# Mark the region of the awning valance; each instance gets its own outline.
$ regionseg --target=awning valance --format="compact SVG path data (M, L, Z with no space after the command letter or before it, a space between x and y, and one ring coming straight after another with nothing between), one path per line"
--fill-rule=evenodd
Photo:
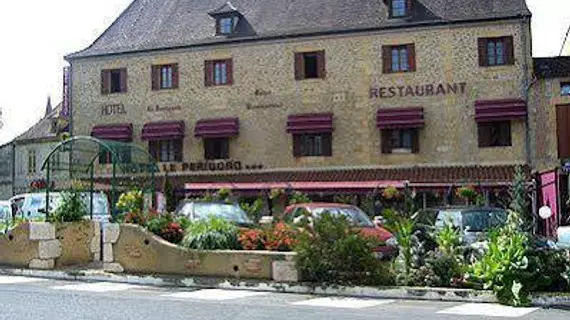
M239 118L233 117L235 118L224 118L206 119L200 120L196 123L195 130L195 136L203 138L226 138L238 135L239 133Z
M110 124L106 125L100 125L93 127L91 134L94 137L100 139L128 142L132 142L132 134L133 130L132 128L132 124Z
M163 140L180 139L184 138L185 132L185 126L184 121L165 121L161 122L154 122L145 124L142 130L142 140Z
M310 133L331 133L333 130L333 113L312 113L308 114L304 114L290 115L287 121L287 132L295 134Z
M377 112L377 127L380 129L397 129L420 128L424 126L425 124L423 107L409 107L407 108L399 108L379 109Z
M480 100L475 102L475 120L480 123L491 122L514 120L525 119L527 115L526 102L521 99L502 99L500 100Z

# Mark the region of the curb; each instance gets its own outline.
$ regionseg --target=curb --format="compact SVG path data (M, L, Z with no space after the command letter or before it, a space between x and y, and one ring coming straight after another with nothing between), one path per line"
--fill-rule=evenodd
M53 270L12 269L5 268L0 270L0 275L23 276L60 280L94 282L107 282L149 286L209 289L215 288L222 289L301 294L384 299L440 301L471 303L498 303L495 295L489 291L463 289L406 287L370 287L362 286L354 287L335 285L320 285L301 283L284 283L255 280L225 279L216 278L175 276L139 275L114 274L96 270L69 270L65 271ZM533 295L532 304L539 307L545 307L570 306L570 296L537 295Z

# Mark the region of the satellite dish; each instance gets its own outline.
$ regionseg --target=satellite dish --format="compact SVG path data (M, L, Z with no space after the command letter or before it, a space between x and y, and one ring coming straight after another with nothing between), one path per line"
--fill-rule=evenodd
M553 214L551 208L548 206L544 206L539 209L539 216L543 219L545 220L551 218Z

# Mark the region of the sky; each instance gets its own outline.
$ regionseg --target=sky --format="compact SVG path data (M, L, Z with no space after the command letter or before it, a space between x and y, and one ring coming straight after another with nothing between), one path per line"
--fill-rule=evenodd
M102 33L129 4L132 0L20 0L18 1L0 1L0 57L2 73L0 80L0 107L1 113L0 144L6 143L29 128L43 117L48 96L50 95L54 106L61 101L62 91L62 69L65 64L63 57L67 54L80 50L88 46ZM570 24L570 0L526 0L533 15L532 27L533 39L533 53L534 57L555 56L559 54L565 34Z

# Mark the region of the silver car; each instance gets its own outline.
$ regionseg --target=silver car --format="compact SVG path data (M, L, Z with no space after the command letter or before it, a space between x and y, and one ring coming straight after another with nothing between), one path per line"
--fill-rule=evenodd
M185 216L191 220L198 220L205 219L211 216L226 220L240 226L252 226L254 223L240 207L240 206L234 203L216 202L208 202L184 200L178 206L175 212L176 215L181 216Z

